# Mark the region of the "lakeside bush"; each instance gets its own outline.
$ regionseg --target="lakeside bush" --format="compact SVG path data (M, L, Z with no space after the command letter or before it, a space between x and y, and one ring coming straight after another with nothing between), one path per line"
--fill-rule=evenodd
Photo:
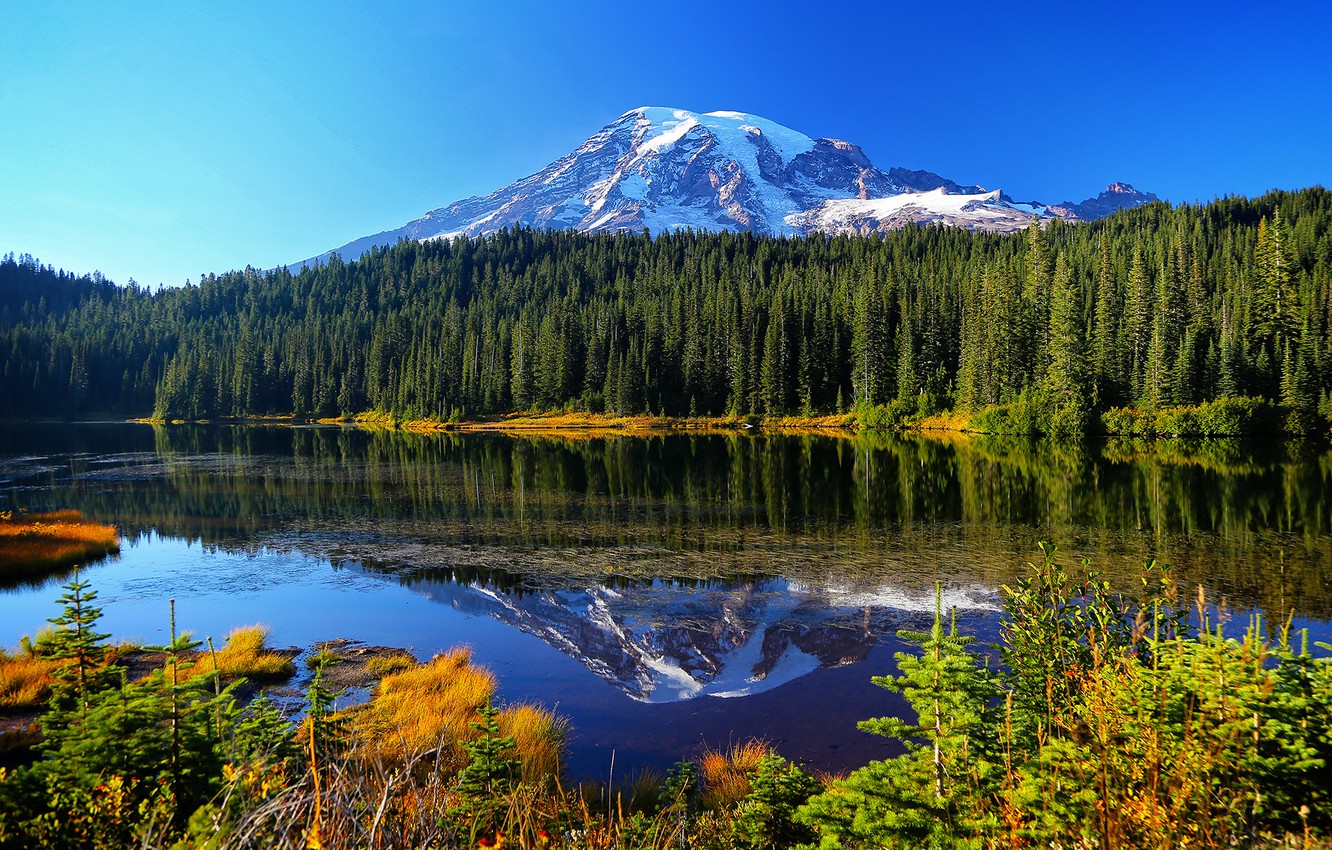
M1217 437L1280 433L1303 434L1318 430L1316 425L1307 424L1291 429L1288 412L1259 397L1226 397L1196 405L1176 405L1156 409L1137 407L1112 407L1095 416L1084 405L1068 403L1061 404L1044 391L1023 391L1014 402L982 407L970 415L965 430L978 433L1006 435L1080 436L1089 433L1130 437L1182 436Z
M865 721L862 729L900 739L909 751L900 758L876 762L830 784L801 809L798 817L818 832L820 848L976 847L1327 847L1332 752L1332 662L1310 654L1307 637L1283 628L1270 635L1256 615L1240 639L1225 636L1225 608L1214 609L1200 596L1193 611L1178 597L1168 572L1149 560L1137 596L1117 594L1084 563L1072 574L1055 562L1054 547L1043 544L1044 560L1011 587L1005 586L999 669L994 668L937 606L933 628L927 633L901 632L918 650L896 654L900 676L877 677L875 682L906 697L917 716L915 724L893 717Z
M1106 435L1123 436L1193 436L1214 437L1277 433L1283 431L1283 419L1278 408L1261 398L1245 397L1226 397L1202 404L1166 407L1155 411L1135 408L1112 408L1101 415L1101 429Z

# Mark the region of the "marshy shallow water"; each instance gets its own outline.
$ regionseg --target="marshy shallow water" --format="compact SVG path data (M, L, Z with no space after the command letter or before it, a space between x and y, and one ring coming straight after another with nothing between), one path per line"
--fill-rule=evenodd
M1021 573L1040 539L1055 540L1071 562L1085 555L1114 580L1129 582L1146 556L1169 562L1186 586L1201 585L1235 609L1290 613L1321 640L1332 634L1332 456L1321 450L1219 441L1066 445L1020 440L734 434L558 439L479 434L417 435L325 427L173 427L111 424L0 426L0 510L72 508L121 528L123 553L86 571L104 606L103 627L115 636L162 643L168 629L168 599L176 599L180 623L202 637L255 621L272 624L274 644L304 646L335 637L408 647L420 658L462 643L499 675L502 699L543 702L572 720L571 772L604 775L614 751L617 770L668 765L699 750L760 736L813 768L848 769L893 752L890 743L857 731L856 720L900 710L903 703L868 680L892 669L897 630L929 622L936 578L966 631L992 642L998 625L999 587ZM12 644L54 615L60 577L0 590L0 643Z

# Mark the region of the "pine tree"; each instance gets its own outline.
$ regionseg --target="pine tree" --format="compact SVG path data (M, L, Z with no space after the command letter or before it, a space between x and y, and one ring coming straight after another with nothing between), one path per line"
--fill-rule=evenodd
M918 716L915 724L890 716L860 722L861 729L900 740L909 752L906 757L872 764L830 784L826 792L812 798L799 816L818 827L824 846L855 846L895 848L952 848L993 828L993 818L982 802L997 776L996 731L991 705L999 693L995 679L967 649L973 639L957 634L955 614L946 627L943 616L941 584L936 584L936 613L930 632L901 631L898 636L920 647L919 654L899 653L895 655L901 675L874 677L875 684L905 696Z
M1052 285L1052 299L1049 338L1050 366L1045 383L1058 406L1072 411L1079 420L1089 407L1090 378L1088 374L1079 287L1075 286L1065 255L1061 252L1057 256Z
M1131 394L1135 399L1143 397L1149 349L1153 336L1152 307L1154 300L1153 293L1140 248L1135 247L1129 275L1126 308L1127 312L1126 321L1121 325L1122 345L1127 363Z
M887 327L882 303L879 295L869 281L865 280L855 295L851 345L853 365L851 379L853 391L853 405L871 405L881 403L887 399L882 383L885 370L885 359L887 344Z
M1119 338L1119 327L1121 308L1117 282L1115 278L1109 252L1109 240L1103 232L1099 239L1099 262L1096 280L1096 297L1095 316L1092 338L1092 355L1094 359L1098 400L1104 404L1122 401L1124 380L1120 357Z
M60 685L53 696L52 710L59 713L58 723L73 720L81 727L86 720L89 701L92 695L106 686L114 673L106 668L107 649L104 643L110 635L96 631L96 624L101 616L101 608L94 605L98 594L87 581L81 581L77 572L63 588L65 592L56 601L64 607L62 615L48 620L57 628L46 643L50 658L62 662L53 673ZM76 709L77 716L71 719L65 713Z

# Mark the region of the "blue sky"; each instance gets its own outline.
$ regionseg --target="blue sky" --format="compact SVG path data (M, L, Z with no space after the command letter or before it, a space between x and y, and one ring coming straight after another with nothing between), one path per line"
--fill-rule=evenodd
M806 133L852 140L878 165L923 168L1025 198L1080 200L1121 179L1175 202L1332 183L1332 3L726 3L722 2L588 3L57 3L8 0L0 12L0 252L16 251L80 273L99 269L118 282L179 284L204 272L291 262L404 222L456 199L492 190L543 167L625 110L642 105L753 112Z

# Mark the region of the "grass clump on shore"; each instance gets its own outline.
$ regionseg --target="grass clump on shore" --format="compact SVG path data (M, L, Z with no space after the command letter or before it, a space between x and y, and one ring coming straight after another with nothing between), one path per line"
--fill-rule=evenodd
M698 764L702 790L702 803L705 808L718 808L733 805L744 799L751 791L751 778L764 758L774 751L767 745L756 740L734 745L727 751L708 749L700 758Z
M8 511L0 513L0 576L28 575L72 566L119 551L120 543L114 526L97 523L84 519L78 511L67 510L55 512L34 514Z
M205 652L199 657L193 669L193 674L210 673L217 669L225 679L244 678L254 680L278 681L289 678L296 673L295 665L289 656L272 651L267 644L270 627L259 624L237 627L228 634L225 645L215 653Z
M375 676L381 678L410 669L417 666L418 662L411 654L403 652L369 659L366 663L367 670Z
M22 653L10 653L0 649L0 709L24 709L37 707L48 701L54 681L52 674L57 665L56 661L38 655Z

